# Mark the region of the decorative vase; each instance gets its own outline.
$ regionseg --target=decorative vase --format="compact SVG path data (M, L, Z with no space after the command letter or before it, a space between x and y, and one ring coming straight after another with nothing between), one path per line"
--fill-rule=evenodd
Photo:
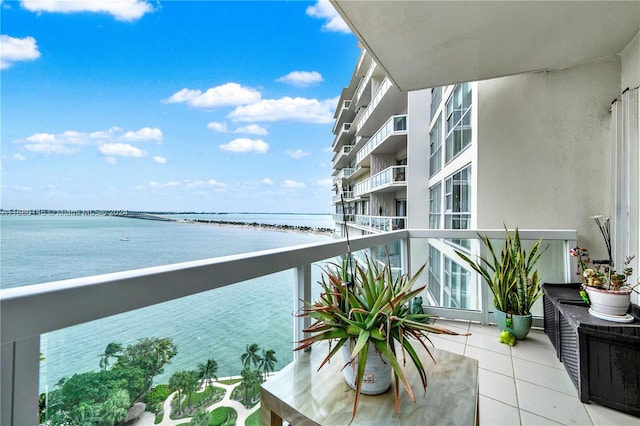
M523 315L509 314L496 309L494 312L494 318L498 327L501 331L508 331L519 340L525 339L531 329L532 323L532 314ZM510 324L508 323L507 319L510 319Z
M614 290L607 290L585 286L585 289L588 295L591 307L594 311L608 315L623 316L627 313L630 305L630 289Z
M365 370L361 387L361 393L368 395L376 395L381 394L387 391L391 384L391 365L385 361L380 353L376 350L374 345L369 342L369 347ZM356 381L358 365L358 356L350 363L350 355L354 345L344 344L341 349L344 362L343 374L346 382L352 389L356 390Z

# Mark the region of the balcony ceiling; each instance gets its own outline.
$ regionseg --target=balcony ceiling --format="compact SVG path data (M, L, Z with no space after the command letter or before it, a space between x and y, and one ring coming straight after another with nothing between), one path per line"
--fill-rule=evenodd
M331 0L333 5L365 47L401 90L412 90L433 87L460 82L481 80L531 71L561 69L620 53L640 30L640 1L600 2L557 1L463 2L435 1L371 1Z

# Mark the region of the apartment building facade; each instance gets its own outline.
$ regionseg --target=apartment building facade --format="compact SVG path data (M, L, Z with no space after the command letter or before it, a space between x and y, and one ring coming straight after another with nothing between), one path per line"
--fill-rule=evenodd
M604 257L605 246L591 217L595 215L611 216L617 227L614 250L618 260L638 247L638 192L637 137L637 61L640 36L636 37L621 53L558 70L548 70L416 90L399 90L364 48L348 86L343 90L336 113L334 148L335 221L337 235L360 235L402 229L492 229L500 228L577 229L581 246L588 247L595 259ZM429 259L429 287L423 298L426 305L472 312L477 310L482 296L478 283L459 261L454 249L474 250L469 240L430 240L424 248L411 246L411 265L418 265ZM547 262L563 256L559 247L551 247Z

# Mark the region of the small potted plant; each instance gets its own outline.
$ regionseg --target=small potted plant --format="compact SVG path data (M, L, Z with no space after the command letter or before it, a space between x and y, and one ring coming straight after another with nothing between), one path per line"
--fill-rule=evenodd
M570 249L570 255L578 258L578 273L591 306L590 313L603 319L615 321L624 321L630 305L630 295L632 291L636 291L640 283L633 286L626 283L633 272L631 265L636 256L626 256L620 273L615 269L611 250L610 217L594 216L595 221L603 237L609 258L605 260L591 260L587 249L580 247Z
M426 264L412 277L393 274L389 261L381 268L367 256L364 266L355 265L352 275L343 262L343 265L332 264L332 268L325 270L320 283L322 290L318 301L307 303L301 316L313 318L313 323L304 331L312 335L302 340L296 350L301 350L321 341L330 341L329 352L321 364L320 369L340 351L347 351L343 372L347 382L356 392L351 420L356 416L360 393L372 394L385 392L390 387L392 374L395 379L396 413L399 405L399 383L403 384L410 397L415 400L404 366L398 358L399 350L403 353L405 360L410 359L416 368L426 392L427 380L425 368L414 346L421 345L433 359L426 342L428 333L457 335L458 333L426 323L427 313L410 313L410 301L425 289L425 285L413 288ZM388 372L369 372L368 367L375 363L388 366ZM366 387L372 384L373 391L367 391Z
M533 268L546 249L539 251L542 239L536 240L528 254L522 246L520 239L518 228L511 234L505 225L506 238L504 247L498 256L490 239L485 235L477 234L491 258L478 256L478 260L474 261L468 255L456 250L457 255L483 277L494 297L494 304L496 308L494 315L497 324L501 331L507 331L514 335L518 340L525 339L530 330L532 322L531 308L535 301L542 296L542 290L538 272Z

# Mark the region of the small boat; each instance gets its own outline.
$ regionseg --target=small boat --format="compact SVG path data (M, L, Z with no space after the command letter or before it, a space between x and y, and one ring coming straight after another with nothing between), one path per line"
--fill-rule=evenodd
M120 238L120 241L129 241L132 239L129 237L124 237Z

